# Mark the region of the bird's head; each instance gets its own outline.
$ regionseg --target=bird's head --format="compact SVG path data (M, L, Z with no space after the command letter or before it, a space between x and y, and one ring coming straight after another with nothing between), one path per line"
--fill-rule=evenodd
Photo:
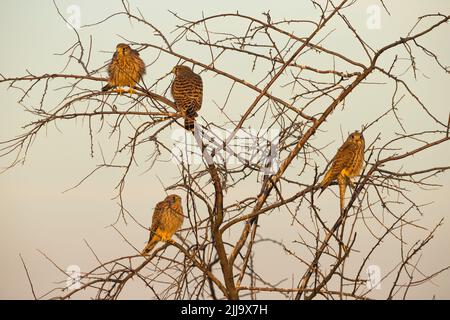
M192 72L191 68L187 67L189 66L179 65L177 65L173 67L172 72L173 74L178 75L185 73Z
M169 202L171 206L176 205L180 205L181 203L181 197L177 195L173 194L166 196L166 201L168 201Z
M131 51L131 49L129 45L123 43L119 43L116 47L116 51L119 56L124 55L126 55L130 53Z
M354 142L364 142L364 138L362 134L362 133L358 132L360 131L356 131L351 134L350 133L349 140L350 140Z

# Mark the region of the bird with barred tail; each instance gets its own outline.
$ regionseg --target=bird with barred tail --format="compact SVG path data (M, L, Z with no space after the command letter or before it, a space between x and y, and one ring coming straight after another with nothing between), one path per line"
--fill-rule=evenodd
M171 88L171 92L174 99L177 111L182 113L185 119L185 129L194 132L194 127L195 119L198 115L197 112L201 108L203 96L203 85L201 77L197 74L193 72L191 68L181 65L177 65L171 70L175 75Z
M131 49L129 45L120 43L116 46L116 50L108 67L108 76L109 74L108 84L103 87L101 91L107 91L113 88L117 88L117 92L121 93L124 91L121 87L128 86L130 91L128 92L133 93L133 88L140 80L146 72L144 61L140 57L138 51Z
M150 230L150 235L148 243L141 253L143 255L148 255L159 241L170 241L174 233L182 226L184 218L182 205L180 196L172 194L167 196L164 200L158 203L155 208L152 219L152 224Z
M352 178L360 174L364 158L365 141L362 133L356 131L349 135L349 136L344 143L338 150L333 160L331 167L320 184L321 189L322 189L319 195L335 180L337 180L339 186L340 200L340 207L342 212L344 205L344 198L347 185L353 186L351 179Z

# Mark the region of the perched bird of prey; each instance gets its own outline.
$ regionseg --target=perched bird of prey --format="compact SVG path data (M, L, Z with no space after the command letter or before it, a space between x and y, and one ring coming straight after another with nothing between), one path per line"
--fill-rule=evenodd
M108 84L103 87L101 91L107 91L115 87L119 93L124 92L121 87L128 86L130 94L133 92L133 88L140 80L145 73L145 65L138 52L130 48L127 44L120 43L116 46L116 50L108 67L108 76L109 74Z
M150 237L147 245L141 253L143 255L148 255L159 241L169 241L173 235L182 225L184 218L181 200L180 196L172 194L167 196L165 199L157 204L154 210L150 232Z
M188 66L178 65L173 68L172 72L175 76L171 88L171 92L175 102L178 111L182 113L185 119L185 129L194 132L194 127L195 117L197 117L197 111L201 109L203 94L203 86L201 77L192 71Z
M352 177L359 175L361 170L364 158L365 141L362 133L355 131L348 137L344 144L340 147L335 156L331 167L320 184L322 190L321 193L329 186L332 181L337 180L339 185L340 199L340 207L342 212L344 205L345 188L348 184L353 188L353 184L351 180Z

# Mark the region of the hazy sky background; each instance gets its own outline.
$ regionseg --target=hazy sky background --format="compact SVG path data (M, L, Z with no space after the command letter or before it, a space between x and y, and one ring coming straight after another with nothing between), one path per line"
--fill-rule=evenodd
M61 192L77 183L99 163L100 155L90 158L88 126L80 120L60 124L60 132L52 125L45 134L43 130L35 141L25 164L0 175L0 250L2 258L0 269L0 298L33 298L19 257L20 253L26 262L39 295L56 286L55 282L65 279L36 249L43 251L62 267L77 265L85 272L97 264L84 241L90 244L103 260L130 254L130 248L110 226L115 221L118 213L117 201L112 199L119 176L117 171L103 171L78 188L66 193ZM3 0L0 14L1 46L0 73L6 76L24 76L27 70L33 74L58 73L63 69L67 58L54 55L65 51L74 41L74 34L58 16L52 1ZM274 20L286 18L311 18L317 14L306 1L129 1L133 7L138 7L149 21L159 27L171 40L173 27L179 23L168 10L190 19L200 19L203 11L205 15L237 11L265 20L261 13L270 10ZM381 30L370 30L366 27L367 7L378 1L360 1L348 15L354 25L374 48L378 48L407 34L419 16L429 13L450 13L449 0L422 1L416 0L388 3L392 16L382 13ZM417 203L431 203L422 209L426 214L417 217L422 225L431 228L443 217L447 219L427 248L421 261L423 271L432 272L449 264L450 225L448 221L450 208L450 175L447 171L432 182L445 186L431 191L412 190ZM374 91L369 87L360 86L345 103L359 107L336 111L333 120L322 128L336 138L323 138L324 144L334 141L341 142L340 129L345 133L358 129L384 111L389 104L393 88L392 84ZM144 225L150 220L152 207L165 196L156 176L162 177L166 185L175 179L177 172L169 161L161 164L157 172L145 172L145 166L132 170L125 190L127 207ZM121 17L96 27L79 29L83 42L87 45L91 34L93 39L91 68L98 68L106 62L122 36L135 41L160 43L159 39L147 30ZM449 110L448 99L449 77L435 67L433 60L420 55L418 81L411 80L410 84L441 119L447 119ZM22 132L21 127L32 119L18 104L19 92L0 85L0 141L13 137ZM81 25L93 23L121 9L120 1L57 1L62 13L67 16L66 7L76 4L81 10ZM261 271L274 281L279 278L275 270L288 277L297 271L288 258L276 248L267 247L257 258L261 264ZM297 234L285 219L271 215L262 219L260 232L291 245ZM420 288L411 290L409 297L450 299L450 274L447 272ZM449 143L410 160L407 169L449 165L450 161ZM440 30L426 37L423 42L441 57L445 65L450 65L449 25L443 25ZM400 115L411 130L430 129L430 124L409 98L405 98L401 106ZM223 102L227 93L219 77L207 73L203 76L205 84L205 103ZM349 45L351 37L341 38L338 30L326 43L328 47L350 55L357 60L365 61L363 53ZM178 60L165 56L149 69L145 79L149 82L167 73ZM132 224L127 226L122 223L119 228L138 248L144 244L148 236L144 230ZM388 268L394 257L398 259L399 247L385 249L373 257L372 263ZM254 84L258 76L251 74L244 62L234 61L225 69ZM181 53L209 63L209 56L195 46L180 42L176 48ZM378 132L382 131L386 140L400 128L393 120L367 133L365 141L372 141ZM256 95L244 96L245 88L242 95L233 96L230 106L249 105ZM328 193L329 204L321 198L323 213L336 207L338 200ZM138 290L127 290L125 298L147 298ZM147 63L156 58L156 51L147 50L141 54ZM46 104L55 106L58 102L56 93L49 94ZM202 111L202 116L211 120L218 116L217 111ZM425 232L410 235L410 245L425 236ZM328 156L332 157L337 147L335 143L326 149ZM290 90L275 86L271 89L279 95ZM79 67L70 67L67 73L82 73ZM36 92L29 101L37 103L41 97ZM373 293L378 298L386 296L384 291ZM161 94L167 81L155 89ZM6 159L0 159L0 168L7 165ZM404 163L396 163L391 169L399 168ZM242 26L227 25L228 30ZM244 109L235 108L236 116ZM415 145L402 145L405 150ZM252 195L256 187L249 185ZM236 191L230 190L230 200Z

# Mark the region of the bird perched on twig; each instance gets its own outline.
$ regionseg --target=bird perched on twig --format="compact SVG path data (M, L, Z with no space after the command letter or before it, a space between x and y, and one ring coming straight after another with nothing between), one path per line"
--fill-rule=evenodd
M124 91L121 87L128 86L129 88L129 92L133 94L133 88L140 80L146 72L144 61L140 57L138 51L131 49L129 45L120 43L116 46L116 50L108 67L108 76L109 74L108 84L103 87L101 91L107 91L113 88L117 88L117 92L121 93Z
M349 135L349 136L344 143L338 150L333 160L331 167L328 171L320 184L321 189L322 189L319 195L335 180L337 180L339 185L340 201L341 212L344 207L344 202L345 190L347 185L353 186L351 178L360 174L364 158L365 141L362 133L356 131Z
M172 95L175 101L176 108L182 113L185 119L185 129L193 132L195 119L198 116L197 111L201 109L203 94L203 86L201 77L197 74L193 72L191 68L181 65L177 65L171 71L176 75L172 83L171 90Z
M157 204L154 210L150 232L150 235L148 243L141 253L143 255L148 255L159 241L169 241L173 235L182 225L184 218L181 200L180 196L172 194L167 196L165 199Z

